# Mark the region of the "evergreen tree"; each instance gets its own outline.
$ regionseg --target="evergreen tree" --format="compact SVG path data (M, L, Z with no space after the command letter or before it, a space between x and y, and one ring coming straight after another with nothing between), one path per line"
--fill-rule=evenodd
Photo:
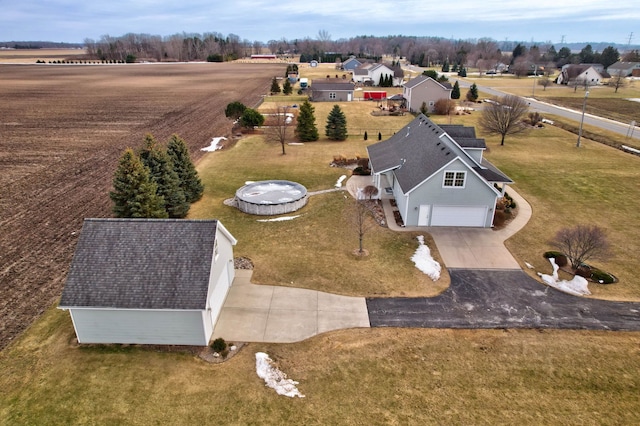
M458 75L462 77L466 77L467 76L467 72L465 67L461 67L459 73L458 71Z
M247 108L245 105L238 101L230 102L226 107L225 112L225 116L230 119L235 120L239 119Z
M284 80L285 81L283 85L283 94L285 95L289 95L292 93L293 89L291 84L288 78Z
M331 140L342 141L347 139L347 125L346 118L339 105L335 105L328 116L325 131L326 136Z
M157 185L152 181L148 170L143 164L131 148L127 148L122 155L117 169L114 174L113 183L113 190L109 195L114 204L113 211L116 217L121 218L166 218L168 215L164 207L164 199L157 195Z
M469 101L473 102L477 101L478 97L479 97L477 85L474 82L467 93L466 97Z
M244 112L240 118L240 125L248 129L252 129L255 127L261 126L264 122L264 117L261 113L254 109L247 108Z
M380 131L378 134L378 141L381 141L382 140L382 136Z
M297 124L295 132L299 140L302 142L318 141L319 136L318 130L315 124L314 108L308 100L305 100L303 104L301 105L297 120Z
M270 92L273 94L276 94L281 92L280 85L279 85L276 77L273 77L271 84Z
M450 68L449 61L446 59L443 64L442 68L442 72L449 72L450 70Z
M378 86L383 87L385 86L385 75L381 74L380 77L378 84Z
M458 81L457 80L454 84L451 94L451 99L459 99L461 95Z
M185 194L186 200L189 204L197 201L203 196L204 186L199 177L196 169L191 159L187 145L180 137L174 134L170 138L167 149L167 154L171 160L175 171L180 181L180 186Z
M420 112L425 115L429 114L428 113L428 109L426 101L423 101L420 107Z
M366 130L364 133L364 140L367 141L368 139L368 135Z
M180 180L167 153L157 148L155 139L150 135L145 136L145 144L140 153L140 158L143 164L149 169L151 178L157 184L157 194L163 197L166 210L170 218L182 218L186 216L189 210L190 206L186 199L185 192L180 186Z

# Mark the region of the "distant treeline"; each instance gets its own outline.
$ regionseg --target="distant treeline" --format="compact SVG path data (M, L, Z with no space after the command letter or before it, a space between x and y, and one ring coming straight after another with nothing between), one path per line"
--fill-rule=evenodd
M10 41L6 42L0 42L0 48L27 49L32 49L53 48L60 49L79 48L83 48L85 44L79 43L66 43L58 42L36 41Z

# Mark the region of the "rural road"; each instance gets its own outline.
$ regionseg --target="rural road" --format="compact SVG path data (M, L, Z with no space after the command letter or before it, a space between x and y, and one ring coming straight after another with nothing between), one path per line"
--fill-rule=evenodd
M371 327L459 328L537 328L611 330L640 330L640 303L606 301L568 295L552 288L543 286L520 270L492 270L450 269L451 286L439 296L428 298L366 298Z
M632 132L630 124L626 124L589 114L585 114L584 123L585 124L597 127L624 135L632 134L633 139L640 140L640 127L636 126ZM523 98L529 103L531 109L538 112L557 115L566 118L576 121L580 121L582 112L562 107L539 101L530 97ZM477 87L481 91L497 97L507 95L508 93L486 86L478 85L476 82ZM471 85L468 81L464 81L459 79L453 79L458 81L461 88L467 88Z
M640 140L640 127L636 126L632 129L630 124L622 123L589 114L585 114L584 123L593 126L621 134L626 136L630 134L634 140ZM580 121L582 113L579 111L557 106L536 100L530 97L524 98L530 105L533 111L556 115L576 121ZM506 95L509 93L498 90L486 85L476 83L477 87L481 91L497 97ZM460 88L468 88L473 84L469 80L465 80L452 77L453 82L458 81ZM413 72L421 73L426 69L412 65L404 68ZM483 83L490 83L490 78L483 78ZM532 91L535 90L532 84Z

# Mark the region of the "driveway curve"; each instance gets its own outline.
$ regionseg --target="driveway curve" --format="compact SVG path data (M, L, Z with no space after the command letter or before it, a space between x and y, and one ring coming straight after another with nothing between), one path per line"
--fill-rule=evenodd
M443 294L430 298L366 298L371 327L468 328L538 328L640 331L640 303L626 302L614 302L576 297L542 285L520 270L494 270L450 269L451 285Z

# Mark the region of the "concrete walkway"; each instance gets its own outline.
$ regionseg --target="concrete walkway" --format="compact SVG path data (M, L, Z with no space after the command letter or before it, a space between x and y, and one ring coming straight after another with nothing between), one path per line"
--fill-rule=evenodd
M333 330L347 328L370 327L369 318L365 299L361 297L348 297L310 290L277 286L255 285L250 282L252 270L236 270L236 275L214 330L214 338L221 337L228 341L286 343L301 341L318 334Z

